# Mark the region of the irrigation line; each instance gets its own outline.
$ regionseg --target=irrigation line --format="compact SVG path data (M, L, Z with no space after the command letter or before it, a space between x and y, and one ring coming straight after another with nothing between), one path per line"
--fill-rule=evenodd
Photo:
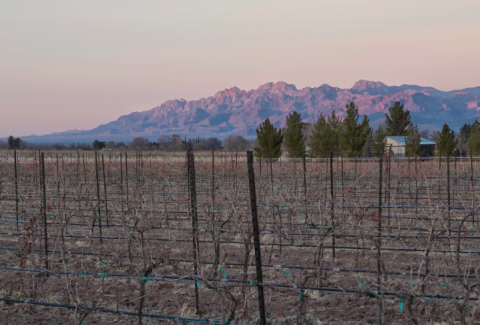
M469 233L476 232L476 229L470 230L463 230L442 228L438 229L437 228L431 229L418 227L414 227L410 228L404 227L390 228L399 231L397 230L406 231L424 231L431 232L429 231L439 232L450 231L456 233ZM322 234L301 233L297 233L275 232L267 230L262 232L259 234L266 235L286 235L284 234L303 236L319 236ZM80 223L63 223L47 222L48 225L56 226L60 226L64 225L67 226L90 227L90 224ZM191 229L188 230L184 228L158 227L150 226L148 230L164 230L191 231ZM238 231L219 229L200 229L199 227L199 231L207 233L210 232L238 233ZM111 224L107 226L105 224L103 228L109 228L118 227L123 228L123 225L115 224ZM10 220L0 219L0 222L17 224L17 220ZM24 224L31 222L29 221L19 221L19 223ZM356 226L359 228L371 228L368 226ZM388 226L382 226L382 229L388 229ZM398 236L392 235L387 237L394 238ZM360 236L365 237L363 234ZM351 235L354 237L356 235ZM350 226L353 224L349 224Z
M384 235L380 236L390 242L390 240L394 241L398 239L425 239L425 236L397 235ZM48 236L52 238L57 238L59 237L64 238L89 239L99 239L99 236L79 235L59 235L49 234ZM368 235L362 234L361 236L355 235L336 235L336 238L356 238L360 237L369 239L373 239L377 235ZM155 237L145 237L144 240L147 241L176 241L176 239L163 238ZM0 235L15 236L21 236L25 233L0 232ZM104 235L103 239L110 240L127 240L129 237L105 237ZM480 239L480 236L466 236L461 238L464 240L473 240ZM320 237L328 235L328 232L324 234L313 235L315 234L305 234L304 237ZM435 239L451 239L451 237L445 236L435 236ZM244 242L222 241L218 241L221 243L226 243L239 244ZM298 234L280 233L280 235L295 235L302 236L302 234ZM213 243L216 241L203 240L202 243ZM260 234L264 235L268 235L273 233L267 232L261 232ZM35 234L31 234L37 237L42 237L43 235L39 233ZM304 240L310 240L317 239L319 238L301 238ZM201 229L200 228L199 232L208 232ZM233 231L230 233L238 233ZM172 229L170 228L164 228L167 229Z
M104 307L98 307L78 306L67 304L62 304L46 302L30 300L23 300L7 298L0 297L0 301L15 303L38 305L50 307L56 307L72 309L76 309L99 312L111 313L116 314L120 314L128 316L139 316L139 314L135 312L126 311L113 309ZM171 316L158 314L142 313L142 317L151 318L170 320L181 322L210 324L223 325L225 324L220 321L213 321L206 319L197 319L180 317L176 316ZM242 325L248 325L247 323Z
M385 295L387 296L404 297L405 293L378 291L368 291L349 289L327 287L303 286L302 289L307 290L322 291L362 295L369 296ZM40 273L44 273L46 272L55 274L101 276L107 277L138 278L143 279L143 277L136 277L129 274L107 274L103 273L81 272L59 271L52 271L29 269L18 269L15 271L22 271ZM161 281L166 279L173 280L198 281L198 277L163 275L156 275L147 278L151 280ZM265 288L283 288L292 289L296 291L300 289L298 286L278 283L253 283L257 286ZM437 295L429 294L415 294L416 297L424 298L449 299L464 300L464 296L452 296L436 294ZM205 281L224 283L231 283L243 285L243 280L225 279L211 279L209 278ZM478 301L479 297L470 297L469 301Z

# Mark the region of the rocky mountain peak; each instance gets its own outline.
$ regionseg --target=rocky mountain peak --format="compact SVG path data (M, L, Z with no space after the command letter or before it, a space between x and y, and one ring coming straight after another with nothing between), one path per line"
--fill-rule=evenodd
M388 86L382 82L378 82L365 80L361 79L363 80L356 81L354 85L350 90L355 93L362 93L366 92L372 95L380 94L389 92L388 91Z

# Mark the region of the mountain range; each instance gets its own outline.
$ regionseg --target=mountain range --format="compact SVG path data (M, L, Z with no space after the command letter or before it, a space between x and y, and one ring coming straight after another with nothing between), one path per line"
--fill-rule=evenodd
M137 136L143 136L153 140L164 134L175 133L189 137L215 137L224 138L230 135L240 135L254 138L256 129L261 122L268 117L273 124L278 127L284 126L286 115L295 110L300 113L304 122L315 123L320 114L330 115L333 110L341 117L345 116L345 106L352 100L358 106L360 115L366 114L370 120L370 125L375 128L384 121L388 108L398 101L411 112L412 122L418 125L419 129L439 130L445 122L456 131L465 123L470 123L480 116L480 87L449 91L441 91L434 88L414 85L388 86L381 82L359 80L348 90L324 84L318 87L306 87L298 90L294 85L283 82L267 83L255 89L246 91L235 87L223 90L210 97L189 101L182 99L169 100L149 110L124 115L113 121L90 130L72 130L40 136L23 137L26 141L41 142L73 142L100 140L126 141Z

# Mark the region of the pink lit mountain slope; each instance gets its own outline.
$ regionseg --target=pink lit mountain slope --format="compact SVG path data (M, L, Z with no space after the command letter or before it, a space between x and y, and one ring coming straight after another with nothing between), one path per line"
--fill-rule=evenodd
M342 117L345 113L345 105L353 100L358 107L361 115L368 114L373 128L383 122L384 115L395 101L399 101L412 112L412 121L422 129L440 129L445 122L457 130L466 122L470 123L480 115L480 87L444 92L431 87L424 87L413 85L388 86L381 82L359 80L351 89L342 89L324 84L318 87L297 89L294 85L283 82L269 83L248 91L235 87L217 92L214 96L188 101L181 99L169 100L158 106L146 111L132 113L121 117L116 120L87 131L71 131L36 137L35 141L45 140L49 142L56 141L61 142L94 139L112 140L132 138L136 136L143 136L154 139L163 134L177 133L189 137L199 136L204 137L214 136L222 138L231 135L255 136L255 129L267 117L277 126L283 126L287 114L295 110L300 113L305 122L314 123L320 114L329 115L334 110Z

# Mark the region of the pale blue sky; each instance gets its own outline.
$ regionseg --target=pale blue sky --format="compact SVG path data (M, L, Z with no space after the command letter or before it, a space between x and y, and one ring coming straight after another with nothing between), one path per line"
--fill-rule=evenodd
M13 135L41 134L70 129L89 129L133 111L146 110L174 98L196 99L212 95L217 91L234 86L249 90L270 81L285 81L301 87L327 84L347 88L360 79L380 81L393 85L406 83L433 86L443 90L480 86L480 0L405 0L401 1L381 0L252 0L104 1L0 0L0 136Z

